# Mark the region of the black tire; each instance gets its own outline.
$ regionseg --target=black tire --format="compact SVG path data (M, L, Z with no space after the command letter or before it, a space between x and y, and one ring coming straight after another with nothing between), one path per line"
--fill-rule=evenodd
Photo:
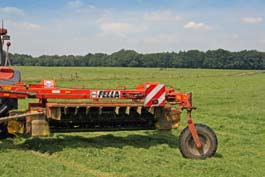
M0 118L8 115L9 111L13 109L17 109L18 105L17 99L5 98L0 98Z
M203 159L211 157L216 153L218 142L216 135L213 130L209 127L205 125L201 124L195 124L196 129L198 133L200 140L202 144L202 148L198 149L197 149L191 134L189 128L187 127L182 131L179 137L179 148L181 153L185 158L198 159Z
M17 109L18 105L17 99L4 98L0 98L0 120L1 118L1 117L8 116L10 110L15 109ZM7 125L6 123L0 123L0 139L6 138L8 136Z
M6 125L6 123L1 123L0 126L0 139L4 139L8 137L7 123Z

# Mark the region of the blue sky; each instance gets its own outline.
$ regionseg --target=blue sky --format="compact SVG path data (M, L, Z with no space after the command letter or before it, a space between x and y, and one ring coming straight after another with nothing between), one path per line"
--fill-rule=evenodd
M12 37L12 48L10 52L30 54L36 56L46 54L51 55L56 54L61 55L68 54L83 55L98 52L111 53L123 49L132 49L144 53L174 51L197 49L205 51L211 49L223 48L229 50L235 51L248 49L249 50L253 49L265 51L265 1L259 0L224 0L222 1L212 0L117 0L113 1L109 0L38 0L0 0L0 18L5 19L5 25L9 30L9 32Z

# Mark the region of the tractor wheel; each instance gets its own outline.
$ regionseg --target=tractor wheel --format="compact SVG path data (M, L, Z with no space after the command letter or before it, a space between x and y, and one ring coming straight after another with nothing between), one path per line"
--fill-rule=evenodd
M12 109L16 109L18 105L17 100L17 99L1 98L0 99L0 120L1 118L2 117L7 116L10 110ZM8 136L7 129L7 124L5 123L0 123L0 139L6 138Z
M218 143L216 135L213 130L209 127L205 125L201 124L195 124L195 127L197 131L200 140L202 144L202 148L198 149L196 146L192 136L188 127L185 128L181 133L179 139L179 148L182 155L187 158L196 159L204 159L210 157L212 157L216 152Z
M1 123L0 126L0 139L4 139L8 137L7 124L5 123Z
M0 118L8 115L8 112L13 109L17 109L18 105L17 99L5 98L0 98Z

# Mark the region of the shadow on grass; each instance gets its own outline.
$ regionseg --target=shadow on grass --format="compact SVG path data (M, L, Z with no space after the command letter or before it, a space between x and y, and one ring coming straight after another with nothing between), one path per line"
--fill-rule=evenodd
M122 148L125 146L130 146L138 148L149 148L161 144L166 144L172 148L178 148L178 137L170 132L162 132L156 131L158 132L147 133L144 135L134 135L128 134L130 135L124 137L122 136L115 136L111 134L92 137L85 137L81 136L69 135L60 134L60 135L47 138L28 138L23 140L23 142L16 143L10 138L2 141L2 144L0 144L0 150L11 149L31 150L36 151L43 153L53 154L53 153L61 151L65 148L86 148L90 147L95 148L103 148L107 147Z
M213 157L218 158L223 158L223 155L217 152Z
M111 134L88 137L74 135L61 134L50 137L40 138L37 137L25 138L18 137L13 139L12 138L4 139L0 145L0 152L6 152L10 149L14 149L27 151L28 150L35 151L41 153L46 153L51 155L54 153L62 151L65 148L93 148L102 149L106 147L121 148L128 146L139 148L145 148L147 149L151 147L163 144L167 144L171 148L179 148L179 138L170 131L157 131L153 132L147 132L143 135L135 134L130 134L126 136L115 136ZM212 157L222 159L223 155L218 152Z

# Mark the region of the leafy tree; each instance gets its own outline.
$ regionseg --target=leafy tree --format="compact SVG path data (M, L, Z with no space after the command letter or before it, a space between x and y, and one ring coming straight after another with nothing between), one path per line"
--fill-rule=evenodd
M90 53L84 56L64 55L60 56L56 55L44 55L37 57L33 57L29 55L21 54L10 54L11 61L13 65L30 66L79 66L83 67L88 66L102 66L125 67L142 67L177 68L207 68L230 69L255 69L261 70L265 69L265 52L262 52L254 50L245 50L237 52L231 52L223 49L211 50L204 52L198 50L180 51L178 53L172 52L144 54L140 54L135 51L131 50L125 50L123 49L119 51L111 54L97 53L94 54Z

